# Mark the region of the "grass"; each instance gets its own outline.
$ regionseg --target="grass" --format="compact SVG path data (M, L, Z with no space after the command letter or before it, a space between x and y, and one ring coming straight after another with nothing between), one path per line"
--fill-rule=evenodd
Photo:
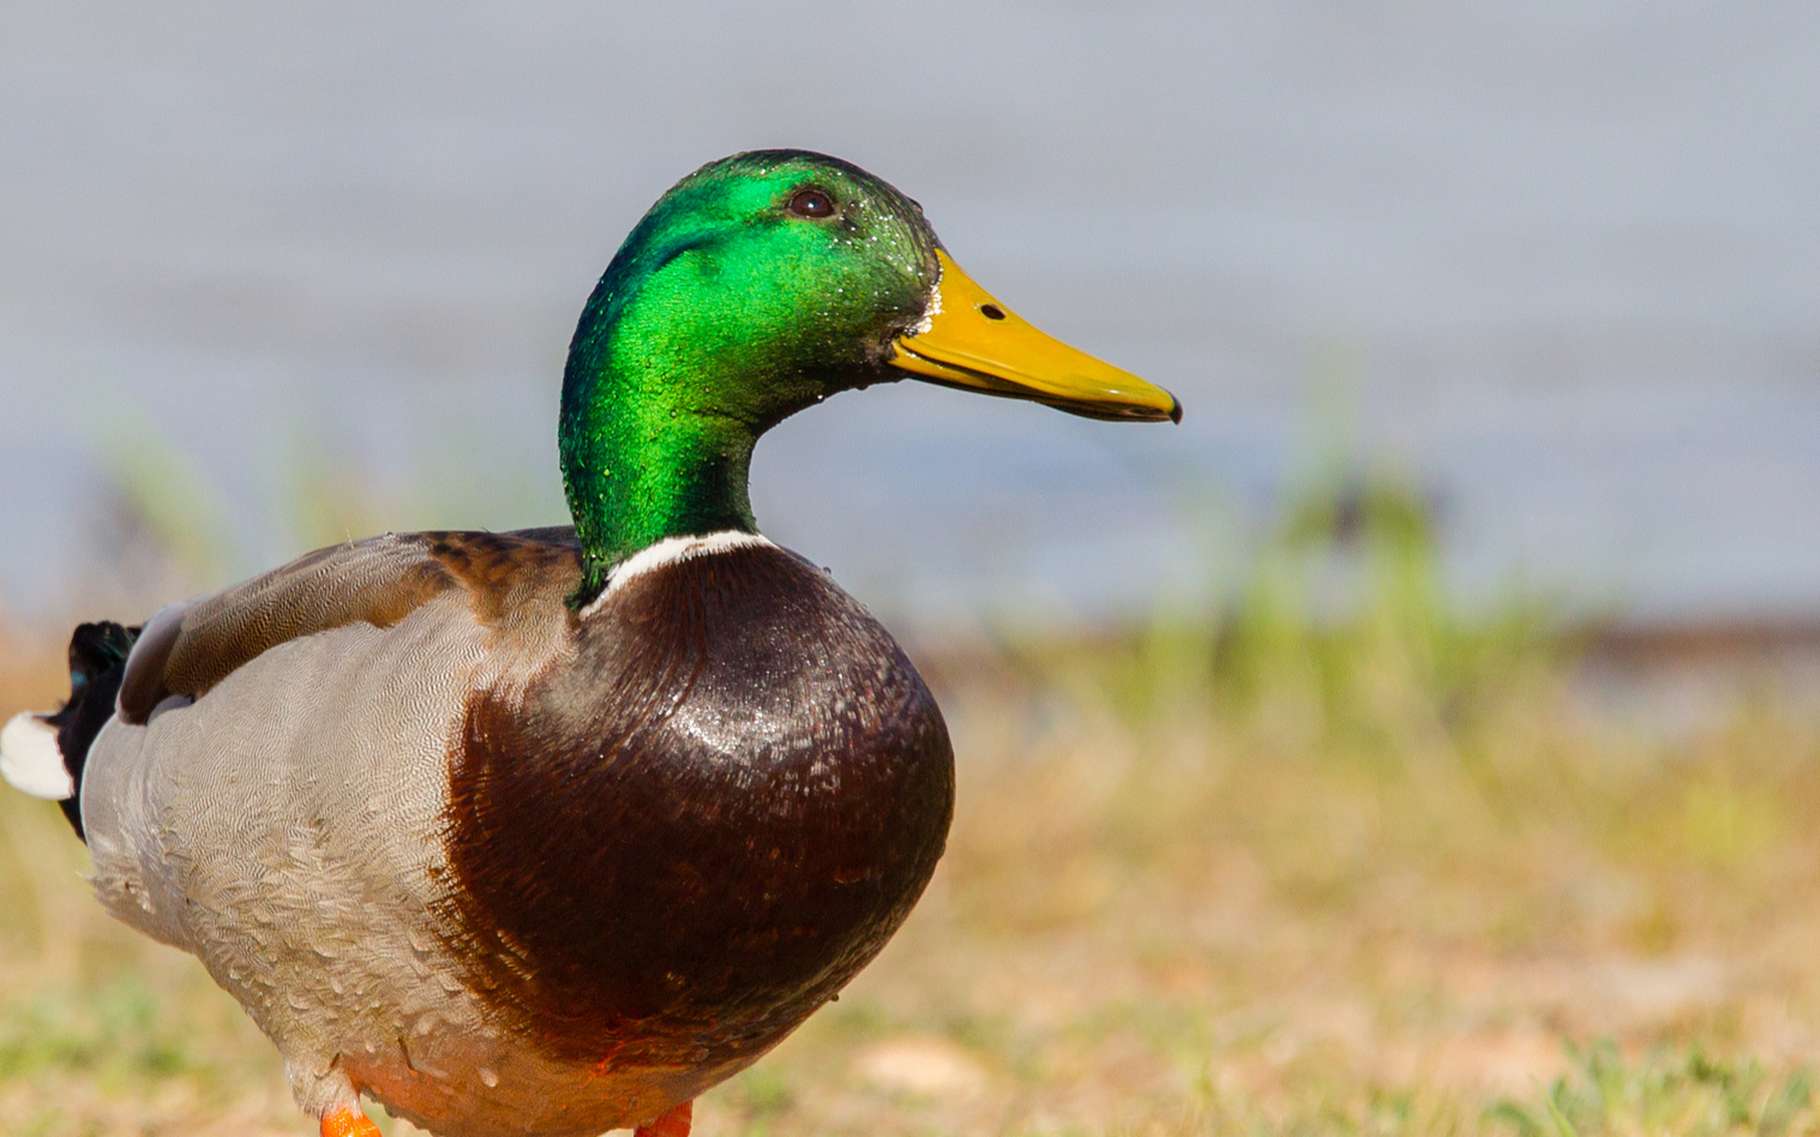
M1431 541L1418 516L1390 497L1342 549L1302 512L1271 543L1228 614L1164 613L1150 627L1068 644L1009 636L976 651L920 654L950 718L960 761L960 807L946 860L922 905L876 965L773 1055L702 1101L701 1137L996 1135L1007 1137L1263 1135L1760 1135L1820 1133L1810 1064L1820 1052L1820 739L1812 709L1761 694L1678 732L1645 729L1591 705L1555 630L1527 603L1459 614L1440 599ZM4 794L0 823L0 1129L25 1135L301 1135L275 1055L191 960L138 939L99 914L78 880L83 855L51 807ZM59 678L54 653L16 638L0 644L0 711L50 702ZM1336 562L1353 598L1336 611L1321 602Z

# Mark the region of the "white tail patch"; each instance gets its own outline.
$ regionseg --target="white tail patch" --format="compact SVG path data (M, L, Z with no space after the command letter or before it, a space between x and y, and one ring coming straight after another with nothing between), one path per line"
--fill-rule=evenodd
M50 800L67 800L74 795L74 785L60 751L56 729L37 715L29 712L15 715L0 732L0 777L19 790L29 795Z

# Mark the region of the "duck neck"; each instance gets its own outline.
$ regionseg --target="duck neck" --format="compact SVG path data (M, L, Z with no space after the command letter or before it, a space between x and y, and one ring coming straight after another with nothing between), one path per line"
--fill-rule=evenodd
M759 431L741 419L696 407L688 394L703 389L708 377L681 375L641 354L634 363L616 357L609 344L586 343L580 334L571 352L563 389L559 443L566 495L582 550L584 577L572 603L579 607L601 592L614 565L661 540L727 530L756 531L748 491L749 465Z

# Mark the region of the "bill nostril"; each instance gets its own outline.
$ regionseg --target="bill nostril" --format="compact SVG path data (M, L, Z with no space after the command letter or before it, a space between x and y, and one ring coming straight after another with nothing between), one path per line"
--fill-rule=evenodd
M996 320L1002 320L1006 319L1006 313L996 305L988 303L980 306L980 312L989 319Z

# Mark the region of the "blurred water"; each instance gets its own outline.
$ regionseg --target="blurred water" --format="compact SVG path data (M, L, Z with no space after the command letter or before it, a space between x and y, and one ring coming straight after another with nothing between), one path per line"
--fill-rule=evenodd
M751 146L806 145L855 159L916 195L971 273L1048 329L1177 389L1189 412L1180 429L1115 427L912 384L847 396L787 424L760 446L754 502L772 535L819 558L876 607L930 621L993 605L1074 617L1132 608L1160 590L1195 590L1240 560L1250 528L1325 447L1407 472L1446 502L1449 579L1468 596L1519 583L1650 616L1820 612L1820 12L1810 3L1227 5L1141 3L990 6L946 0L870 8L775 2L736 12L693 6L516 5L104 6L12 0L0 16L0 396L0 601L18 611L61 599L84 548L74 535L103 499L109 454L160 436L190 459L241 535L241 571L294 552L284 501L298 453L415 503L387 526L531 524L560 517L552 428L561 360L580 302L626 229L668 183L710 157Z

